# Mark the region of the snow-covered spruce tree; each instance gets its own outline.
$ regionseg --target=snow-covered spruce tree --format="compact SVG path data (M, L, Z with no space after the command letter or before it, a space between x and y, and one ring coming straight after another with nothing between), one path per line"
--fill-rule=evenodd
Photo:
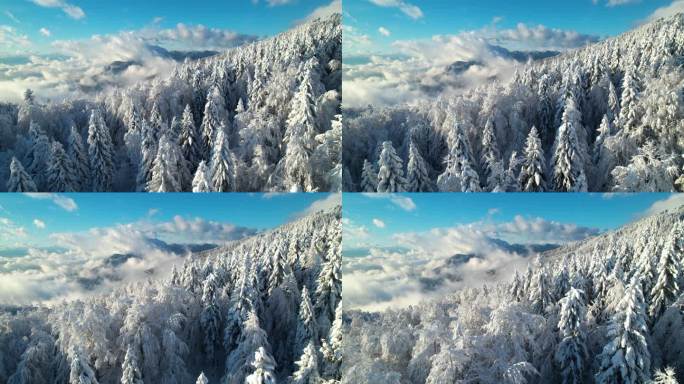
M673 228L666 240L659 259L656 270L656 281L650 293L650 301L649 314L653 322L657 321L665 310L682 292L679 286L682 276L682 255L684 255L684 225L679 221Z
M56 192L73 192L77 190L76 177L73 173L76 169L69 160L62 146L59 142L52 142L50 157L47 173L48 190Z
M30 174L36 185L39 191L47 191L47 169L51 150L49 139L41 129L39 125L31 121L29 132L29 150L27 155L28 157L24 162L26 165L26 171Z
M373 164L366 159L364 159L362 171L361 182L361 192L377 192L378 182L376 169L375 171Z
M407 192L430 192L434 191L434 187L429 175L428 172L427 166L416 146L413 142L411 142L409 152L409 159L407 167L407 176L406 174L407 181L406 188Z
M205 192L211 192L211 181L209 177L209 170L204 159L199 164L195 173L192 183L192 192L198 193Z
M662 370L655 370L654 377L652 383L655 384L678 384L676 377L675 371L671 367L667 367Z
M141 160L136 177L136 190L139 192L145 191L152 174L152 170L157 153L158 145L157 139L150 125L143 119L141 127L142 140L141 145Z
M10 166L10 176L7 183L7 188L8 192L37 192L37 188L31 177L24 169L21 163L13 156Z
M577 384L585 382L584 378L586 367L585 362L588 356L584 326L585 311L584 292L572 287L561 301L560 318L558 325L559 333L561 340L557 347L555 354L555 359L559 366L561 371L562 381L565 384Z
M449 151L444 161L446 167L443 173L439 175L437 182L438 189L443 192L452 192L456 191L465 192L476 192L480 191L479 178L470 161L469 147L460 125L457 122L449 133L449 138L448 143Z
M528 192L545 192L547 189L545 171L545 160L543 151L536 127L533 126L528 135L524 152L524 159L518 179L521 191Z
M218 305L216 297L218 289L216 276L211 272L204 282L203 287L202 300L203 308L200 317L200 323L204 339L203 341L204 351L209 361L212 361L215 357L215 352L218 345L220 345L220 334L221 318L220 309Z
M227 121L225 114L226 110L223 99L217 87L213 87L209 92L206 99L207 99L204 111L202 123L200 128L201 138L202 158L209 158L215 147L215 140L217 137L218 132L226 131Z
M318 325L315 318L314 309L311 302L308 289L304 286L301 292L301 298L299 312L299 322L297 323L296 338L294 346L294 351L298 353L302 351L309 342L316 343L318 342Z
M614 182L613 191L619 192L636 191L649 192L664 191L668 191L672 192L676 191L674 183L678 170L673 156L666 156L662 152L653 142L649 141L638 149L638 153L633 157L627 166L619 166L614 168L611 173Z
M73 168L73 173L75 177L77 192L89 190L90 186L89 182L90 178L90 173L88 157L85 149L81 135L75 125L72 125L68 139L68 144L67 153Z
M92 180L92 191L97 192L111 191L113 173L114 171L112 141L108 129L100 112L98 109L93 109L90 117L88 135L88 154Z
M284 140L286 150L284 159L286 188L291 191L304 191L309 192L313 191L312 172L310 158L315 146L315 137L318 132L316 124L315 76L312 68L306 71L292 100L292 106L287 119Z
M340 381L342 373L341 369L343 354L343 346L342 341L343 335L342 312L342 305L338 304L335 314L335 319L330 330L329 340L323 339L321 349L321 353L323 358L324 368L322 369L324 378L326 379Z
M180 132L178 142L180 146L183 157L188 162L188 167L191 172L195 172L198 165L202 159L202 153L198 133L196 129L190 105L186 105L186 106L181 119L180 126Z
M71 362L70 365L69 384L98 384L98 381L94 372L83 355L78 349L74 348L70 353L70 358Z
M129 344L126 352L122 366L122 371L121 384L143 384L142 373L140 366L140 357L139 352L133 344Z
M257 315L254 311L251 310L244 323L236 348L229 352L226 360L224 382L228 384L241 384L245 383L246 377L250 374L253 367L252 362L256 352L261 348L265 351L271 348L267 339L267 335L261 327Z
M210 183L212 191L217 192L226 192L235 191L235 175L236 170L235 160L233 155L229 148L227 136L222 127L217 132L215 143L212 151L211 160L209 164Z
M209 380L207 378L204 374L204 372L201 372L197 379L196 384L209 384Z
M251 363L255 371L246 378L245 384L276 384L276 380L274 372L276 367L276 364L274 360L270 355L263 347L259 347L254 356L254 360Z
M51 367L54 362L54 341L52 337L42 330L32 329L31 331L29 344L22 354L19 362L14 373L8 379L7 384L50 384L53 382L54 372ZM1 379L7 378L5 376L0 378Z
M483 179L486 183L485 187L489 191L494 191L499 185L491 185L490 182L498 179L496 173L500 173L503 171L502 167L499 163L501 159L501 155L499 149L496 136L494 123L492 119L488 117L482 135L482 161Z
M321 383L321 379L318 370L317 353L313 341L310 341L303 350L302 354L299 360L296 362L297 368L292 377L290 382L293 384L317 384Z
M619 303L608 327L608 343L598 357L599 370L595 375L595 379L598 384L613 383L635 384L648 382L650 378L651 358L646 338L648 334L647 320L643 294L637 280L633 280Z
M382 149L378 161L378 181L377 192L384 193L404 192L406 189L406 180L404 176L403 164L401 159L396 153L395 149L390 141L386 141L382 143Z
M554 166L554 173L553 180L556 191L569 192L578 192L587 191L588 188L586 176L584 170L584 162L580 148L577 134L577 130L582 128L575 102L572 97L566 97L565 104L561 124L558 130L552 162Z
M336 247L329 247L326 258L316 283L315 298L315 312L320 334L327 334L331 324L334 321L336 309L341 301L342 293L342 280L341 269L342 261L340 249ZM335 228L331 236L334 242L341 242L342 234L340 228Z
M162 135L158 147L157 155L154 161L151 174L151 178L147 185L146 191L151 192L179 192L183 190L181 185L182 175L179 165L181 161L179 152L176 144L168 139L166 135Z
M183 324L186 320L184 315L178 313L171 316L162 332L162 345L163 357L161 361L161 384L181 384L189 382L190 378L185 361L189 353L189 349L187 345L179 335L182 330Z
M622 86L622 93L620 103L620 111L618 117L618 123L622 129L630 135L634 135L638 125L639 125L639 115L637 102L639 90L639 86L638 81L635 77L635 72L633 66L629 65L624 75Z

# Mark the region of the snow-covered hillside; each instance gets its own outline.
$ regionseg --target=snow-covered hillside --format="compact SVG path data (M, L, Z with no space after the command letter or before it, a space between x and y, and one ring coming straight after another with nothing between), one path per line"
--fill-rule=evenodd
M93 100L59 100L43 103L29 90L20 106L0 104L0 187L13 191L142 191L161 192L184 191L322 191L339 190L341 183L341 120L339 116L341 97L341 16L337 14L321 19L316 19L272 38L239 47L205 59L187 60L166 79L156 78L135 87L105 92Z
M341 253L340 206L330 210L316 213L271 231L215 249L196 254L166 280L153 280L125 287L104 296L95 296L50 307L4 308L0 315L0 383L77 384L206 383L307 383L334 382L340 378L341 348Z
M346 312L344 325L345 351L342 383L427 383L431 384L478 383L648 383L652 378L657 383L675 383L684 380L684 284L684 206L642 219L618 230L542 253L528 269L509 283L459 291L437 302L424 303L403 310L390 310L380 313Z
M671 191L684 189L684 68L684 14L679 14L649 23L623 35L553 57L521 65L510 80L503 82L496 80L458 95L389 108L346 109L343 147L344 191L404 191Z

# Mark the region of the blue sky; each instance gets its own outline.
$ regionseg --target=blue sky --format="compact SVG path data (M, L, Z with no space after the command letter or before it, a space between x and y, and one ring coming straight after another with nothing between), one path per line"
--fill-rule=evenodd
M407 40L426 39L436 35L455 35L465 31L472 31L495 27L500 30L515 29L519 22L531 27L541 25L552 29L558 29L601 37L616 35L626 31L638 25L659 9L673 5L673 0L583 0L561 1L535 0L516 1L504 0L425 0L419 1L405 0L346 0L344 4L345 24L354 28L355 36L366 36L370 42L364 49L369 52L386 52L392 50L390 46L396 40ZM382 26L384 33L379 30ZM680 3L680 10L684 8Z
M121 0L113 1L91 0L3 0L2 9L0 13L0 25L9 25L36 43L33 49L48 50L50 42L58 40L84 39L96 34L102 35L114 34L123 30L138 30L149 27L164 28L173 28L179 23L190 25L202 24L207 27L233 31L245 34L260 36L270 36L288 29L319 7L328 4L330 0L281 1L282 5L271 5L265 0L255 2L251 0L216 1L199 1L191 3L180 0ZM50 36L46 36L39 31L44 27L50 32ZM0 52L4 49L0 43Z
M557 194L553 193L539 194L402 194L371 197L363 194L344 194L343 215L345 222L345 235L344 248L349 249L359 247L396 245L394 235L402 233L416 233L429 231L436 228L446 228L478 223L497 224L514 223L518 217L531 222L540 219L547 223L555 222L574 234L571 227L595 229L602 231L616 228L655 211L658 207L684 204L684 198L675 195L656 193L628 194ZM591 231L577 231L577 236L585 235ZM552 226L545 227L551 230L563 228ZM525 241L523 234L515 239ZM552 232L548 238L554 239Z
M298 217L316 202L321 202L330 196L326 194L284 194L280 195L258 194L177 194L100 193L96 194L40 194L38 198L20 194L0 194L0 249L13 248L20 244L24 246L48 246L53 244L52 234L84 232L93 228L109 228L123 225L144 223L150 225L173 222L177 215L190 222L198 219L204 222L213 222L256 230L274 228ZM169 241L175 241L172 233Z

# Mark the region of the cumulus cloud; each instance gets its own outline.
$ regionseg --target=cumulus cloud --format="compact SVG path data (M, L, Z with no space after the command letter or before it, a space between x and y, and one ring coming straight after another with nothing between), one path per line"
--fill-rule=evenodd
M372 221L375 226L379 228L385 228L386 225L385 225L384 221L380 220L381 219L374 218Z
M50 37L51 35L51 34L50 30L44 27L39 30L40 34L46 37Z
M229 241L237 240L256 234L256 230L225 223L177 216L167 222L141 221L109 227L95 228L82 232L55 233L50 235L53 245L49 248L28 247L25 251L17 251L15 256L9 249L0 256L0 303L24 304L42 301L56 301L73 298L99 291L109 291L122 284L149 278L166 276L172 265L182 262L188 248L176 246L170 244L210 243L219 245ZM8 219L0 218L0 240L4 240L5 232L16 231L18 227Z
M10 244L16 246L20 245L19 240L27 237L28 235L24 227L20 226L15 223L10 219L5 217L0 217L0 241L4 244Z
M317 212L327 210L337 206L341 204L342 200L342 195L339 193L332 193L323 198L315 201L308 207L303 211L294 216L298 218L307 216Z
M85 17L86 15L84 11L79 7L66 2L61 0L30 0L34 3L42 7L53 8L58 8L62 10L66 14L70 17L77 20Z
M347 307L367 310L379 310L417 304L421 301L438 298L460 289L509 280L517 269L523 269L533 255L542 250L552 248L548 243L562 244L600 234L598 230L536 218L526 218L519 216L508 222L496 223L484 221L444 228L437 228L422 232L398 233L393 236L397 249L372 248L363 257L346 257L343 262L343 299Z
M637 3L641 1L642 0L607 0L604 4L608 7L613 7L630 4ZM602 1L598 0L593 0L593 4L598 4Z
M31 88L42 98L56 98L68 96L79 97L92 93L118 87L125 87L159 76L167 76L177 64L172 58L162 52L159 48L184 51L193 50L212 50L217 51L255 41L258 37L227 30L223 30L197 25L178 24L174 28L158 29L156 24L152 27L133 31L125 31L111 35L95 35L87 39L73 40L58 40L51 43L55 55L34 55L27 52L26 48L17 49L26 62L16 64L0 63L0 100L19 101L24 89ZM29 46L30 42L27 37L18 35L14 30L8 27L0 27L0 43L8 39L17 47L21 45ZM116 62L126 63L121 70L113 70L111 65Z
M671 4L656 9L647 19L647 21L652 21L660 18L667 17L684 12L684 0L674 0Z
M381 26L381 27L378 28L378 32L382 35L386 37L389 37L391 34L391 32L387 29L386 28Z
M39 229L44 229L46 226L44 222L42 220L38 219L34 219L33 222L34 226Z
M0 44L7 48L17 50L18 53L20 49L24 49L32 44L31 40L26 35L19 32L14 28L10 26L4 25L0 25Z
M664 212L670 210L680 208L684 206L684 194L673 194L668 197L664 199L659 200L654 203L646 210L642 216L648 216L653 215Z
M412 19L416 20L424 17L422 10L417 6L407 2L400 0L368 0L372 3L378 6L385 7L397 8L403 13Z
M320 18L324 18L336 13L342 13L342 0L333 0L328 4L323 5L314 9L311 13L298 22L300 23Z
M66 196L61 194L51 193L26 193L26 196L36 199L47 200L51 200L54 204L67 211L72 212L78 209L78 206L74 200Z
M345 52L362 59L354 63L347 62L343 69L344 93L343 97L345 107L364 107L369 104L379 106L421 101L439 95L453 95L496 78L504 80L510 77L519 63L509 55L502 53L505 49L520 51L561 51L582 46L600 40L597 36L582 34L575 31L551 28L541 25L532 26L521 23L514 28L500 29L493 23L486 27L453 35L437 35L427 39L399 40L392 43L393 55L380 55L367 53L375 47L369 37L351 26L345 26ZM458 71L451 70L453 63L464 64Z

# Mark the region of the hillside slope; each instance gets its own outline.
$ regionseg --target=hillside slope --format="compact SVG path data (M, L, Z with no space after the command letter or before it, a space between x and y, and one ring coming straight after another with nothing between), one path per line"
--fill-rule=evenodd
M186 60L167 78L157 78L131 88L107 90L94 100L71 100L42 103L29 90L19 108L0 108L0 153L0 187L13 191L33 190L58 192L79 191L240 191L339 190L341 181L340 155L341 125L339 118L341 98L341 16L337 14L326 18L313 20L274 37L232 49L205 59ZM13 156L16 163L10 167Z
M347 383L432 383L449 384L466 382L545 383L645 383L659 375L684 379L684 311L684 259L684 206L680 208L645 218L615 231L543 253L523 274L517 274L512 282L459 291L437 302L425 303L407 309L377 313L345 312L345 356L342 382Z
M0 383L65 384L104 383L193 383L202 372L212 382L243 384L248 376L255 380L277 379L281 383L292 375L302 380L320 378L325 382L339 379L341 343L340 207L316 213L271 231L191 257L167 280L151 280L122 288L105 296L93 296L51 307L9 308L0 314Z
M372 108L345 110L344 137L351 138L343 142L344 190L349 191L613 191L671 191L684 189L684 160L681 155L684 151L684 14L652 22L620 36L550 58L519 66L512 78L504 82L496 80L458 95L389 108ZM378 177L379 168L390 170Z

